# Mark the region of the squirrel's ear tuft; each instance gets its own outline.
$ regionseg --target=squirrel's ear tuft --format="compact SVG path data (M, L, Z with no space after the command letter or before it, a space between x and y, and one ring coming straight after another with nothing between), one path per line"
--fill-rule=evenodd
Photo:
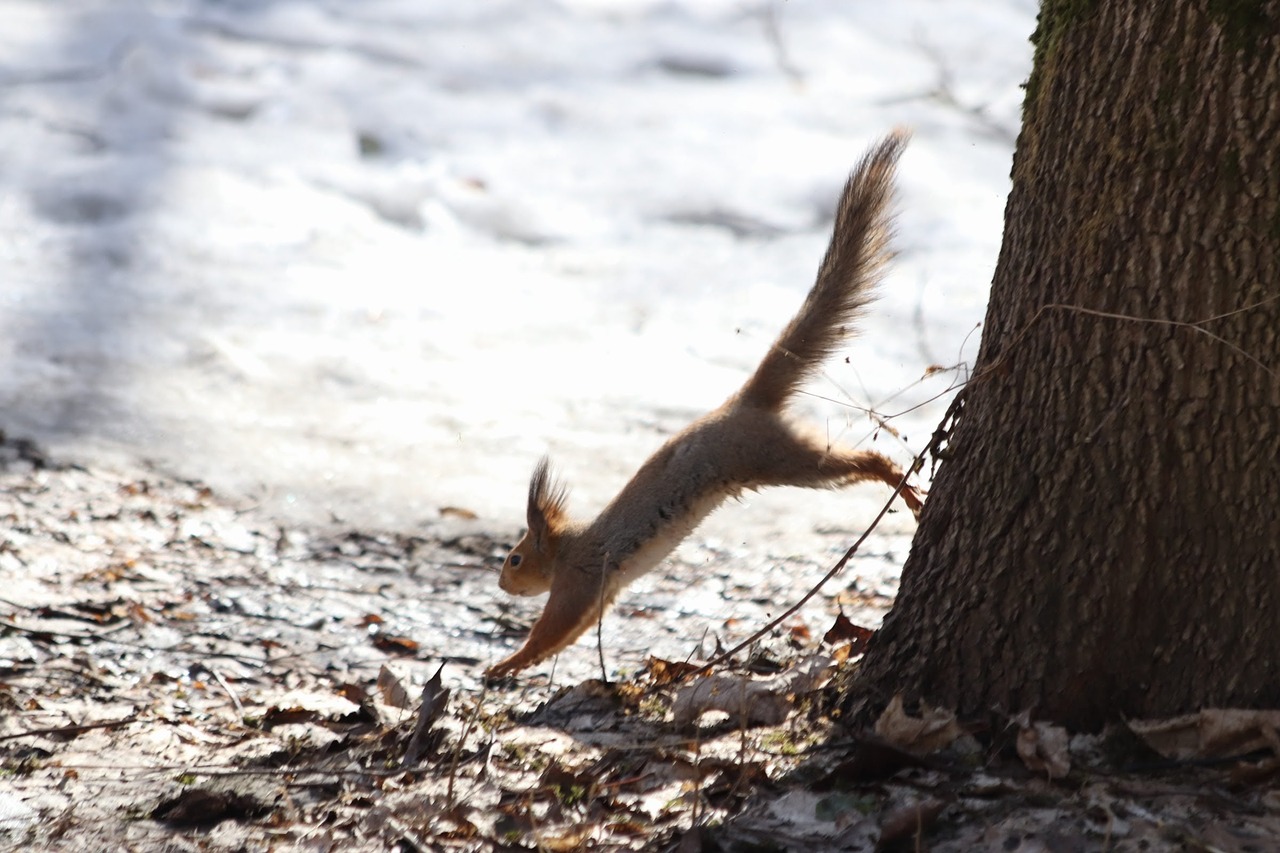
M544 550L564 526L567 514L565 507L567 496L567 490L563 484L554 481L551 475L549 460L544 456L536 467L531 480L528 498L527 519L529 531L536 549L540 551Z

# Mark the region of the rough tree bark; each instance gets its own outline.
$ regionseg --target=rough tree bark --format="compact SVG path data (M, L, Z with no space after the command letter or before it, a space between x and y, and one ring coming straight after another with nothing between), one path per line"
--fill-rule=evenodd
M851 707L865 711L897 692L973 715L1031 710L1034 716L1089 730L1121 715L1151 718L1213 706L1280 706L1280 0L1044 0L1006 213L1005 233L975 372L904 572L899 598L847 692Z

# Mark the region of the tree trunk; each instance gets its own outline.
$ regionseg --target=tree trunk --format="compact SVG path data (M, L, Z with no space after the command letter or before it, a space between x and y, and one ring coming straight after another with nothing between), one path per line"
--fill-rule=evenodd
M1044 0L1007 209L1004 238L976 369L906 566L898 599L850 688L851 706L867 710L898 692L971 715L1021 712L1090 730L1115 717L1172 715L1210 706L1280 706L1280 3L1233 0Z

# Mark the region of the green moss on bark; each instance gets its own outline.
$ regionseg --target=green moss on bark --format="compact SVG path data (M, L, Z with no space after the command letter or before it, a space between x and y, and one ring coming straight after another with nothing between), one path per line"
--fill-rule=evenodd
M1035 47L1033 69L1026 86L1027 95L1024 104L1024 113L1033 108L1043 81L1050 73L1056 58L1055 54L1063 35L1068 29L1093 12L1098 0L1043 0L1037 19L1037 27L1031 36L1031 41Z

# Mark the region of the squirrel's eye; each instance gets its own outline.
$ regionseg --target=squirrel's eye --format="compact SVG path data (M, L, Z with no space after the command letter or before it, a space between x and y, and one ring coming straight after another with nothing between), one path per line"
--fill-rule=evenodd
M511 567L518 567L522 559L521 554L510 554L508 562Z

